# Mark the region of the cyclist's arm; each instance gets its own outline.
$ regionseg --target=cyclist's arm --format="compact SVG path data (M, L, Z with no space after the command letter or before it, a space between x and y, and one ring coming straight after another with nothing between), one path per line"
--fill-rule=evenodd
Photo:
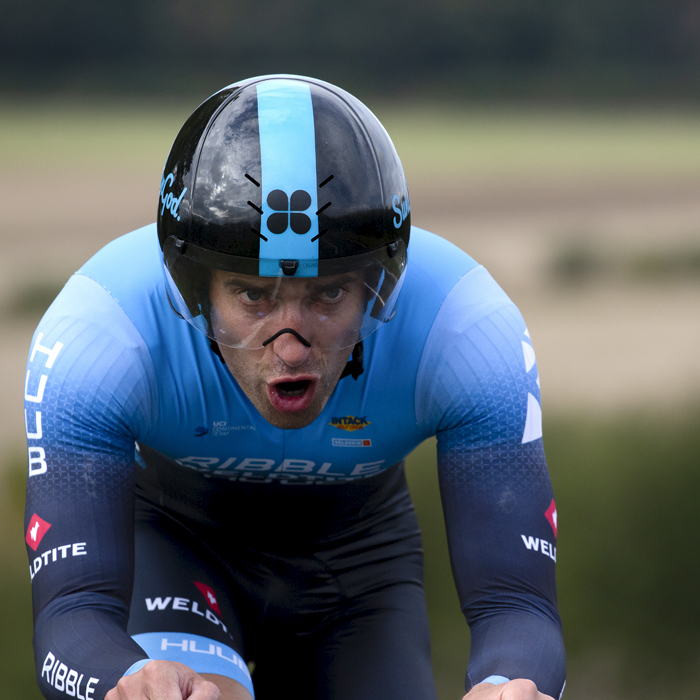
M466 688L485 682L497 684L522 677L534 681L538 690L558 698L564 683L565 661L560 619L557 613L555 579L556 536L545 514L552 511L553 499L540 439L524 445L511 443L471 449L461 430L439 435L439 475L452 565L461 605L471 629L471 648Z
M530 339L519 311L482 268L476 268L463 277L444 302L426 344L417 389L417 416L437 434L439 475L452 565L461 604L471 630L472 641L466 689L484 682L495 684L520 678L534 681L539 691L558 698L564 682L565 662L560 620L557 612L555 578L556 536L551 524L553 496L542 445L540 399L537 368Z
M45 698L83 697L88 700L100 700L130 666L147 655L125 632L133 578L133 515L135 422L145 422L150 405L147 363L136 333L120 317L117 305L105 297L101 303L91 281L74 277L47 313L32 341L26 379L25 402L29 464L25 527L33 594L35 629L34 642L38 681ZM86 307L85 294L95 303Z

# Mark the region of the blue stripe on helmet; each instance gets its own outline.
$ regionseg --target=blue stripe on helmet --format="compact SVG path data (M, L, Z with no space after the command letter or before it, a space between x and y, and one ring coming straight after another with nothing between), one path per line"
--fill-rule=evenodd
M265 80L257 85L258 109L262 178L262 206L261 233L269 240L260 242L260 258L259 275L264 276L275 276L280 274L279 260L299 260L299 268L295 276L317 276L319 243L310 240L318 235L316 157L313 113L310 86L301 82L287 79ZM274 210L268 202L269 193L280 190L286 195L287 209ZM305 209L298 208L290 211L292 196L296 192L296 204L310 202ZM308 231L300 234L291 230L293 221L298 231L310 223Z

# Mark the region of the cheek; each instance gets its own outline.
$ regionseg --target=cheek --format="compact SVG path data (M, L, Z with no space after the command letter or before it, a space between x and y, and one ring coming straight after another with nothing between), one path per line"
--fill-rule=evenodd
M340 375L345 367L346 363L350 358L349 349L346 349L329 354L324 357L323 368L323 376L322 385L328 394L332 393L338 383Z
M226 363L228 369L244 391L248 392L253 388L258 372L257 370L258 360L254 355L258 353L248 350L238 350L219 345L219 347Z
M218 325L227 330L241 326L241 315L238 311L235 300L225 300L220 298L218 299L212 299L212 317Z
M329 327L332 328L334 333L343 335L347 334L351 335L361 327L363 317L365 310L364 296L354 295L351 297L342 301L338 307L326 315L329 320Z

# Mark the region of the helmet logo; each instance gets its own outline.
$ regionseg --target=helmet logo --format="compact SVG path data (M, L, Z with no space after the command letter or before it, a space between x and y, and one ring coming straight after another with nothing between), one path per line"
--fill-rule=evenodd
M166 186L172 185L174 180L174 175L171 173L162 177L160 189L160 200L162 205L160 214L162 216L166 208L179 222L178 208L184 195L188 188L184 188L178 198L171 192L165 193Z
M267 220L267 227L272 234L282 234L290 227L295 234L303 235L311 229L311 219L303 212L311 206L311 197L305 190L297 190L292 193L291 198L283 191L278 189L271 191L267 198L267 205L277 213L270 214Z
M404 198L400 198L398 194L395 194L392 199L392 208L396 215L393 222L395 228L399 229L405 220L406 220L411 209L410 204L410 200L407 193Z

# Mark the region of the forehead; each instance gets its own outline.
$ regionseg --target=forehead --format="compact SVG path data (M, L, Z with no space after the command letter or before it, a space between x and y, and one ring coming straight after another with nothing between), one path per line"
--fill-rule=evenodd
M264 277L236 273L218 269L213 269L212 280L213 285L239 286L243 288L272 289L288 289L299 293L312 292L318 289L325 289L347 285L360 284L364 282L364 275L357 271L333 275L312 278Z

